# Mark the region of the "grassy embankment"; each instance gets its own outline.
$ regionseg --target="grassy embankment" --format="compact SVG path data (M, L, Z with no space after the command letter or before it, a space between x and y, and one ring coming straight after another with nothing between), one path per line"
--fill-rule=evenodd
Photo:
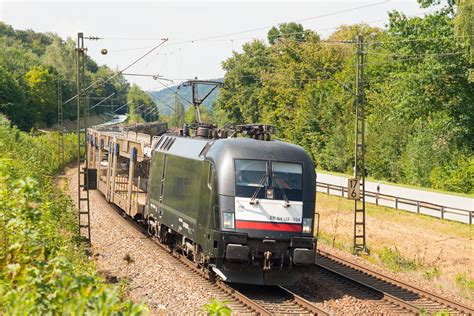
M8 121L0 115L0 225L1 229L0 242L0 314L17 315L63 314L72 315L93 314L107 315L140 314L145 308L140 305L136 305L124 299L123 287L108 284L98 275L94 264L89 261L78 238L76 213L74 205L70 198L55 185L55 175L59 173L64 166L60 165L57 150L56 134L52 133L38 136L33 136L10 127ZM66 148L66 163L74 158L75 150L75 135L68 135L65 140Z
M405 273L413 277L432 282L433 286L450 289L469 299L474 299L474 269L472 269L472 257L474 253L474 226L470 225L431 217L371 204L367 204L367 236L371 255L367 258L370 262L381 265L395 272ZM317 211L321 213L320 236L321 242L347 252L352 252L353 232L353 201L317 192Z

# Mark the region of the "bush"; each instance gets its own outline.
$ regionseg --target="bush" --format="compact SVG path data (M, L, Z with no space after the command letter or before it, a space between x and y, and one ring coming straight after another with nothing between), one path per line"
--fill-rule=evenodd
M431 179L433 188L451 191L474 194L474 157L469 157L462 155L455 158L448 164L434 168L431 172Z
M379 258L383 263L385 265L389 268L394 271L409 271L416 270L418 266L416 262L402 257L402 256L396 247L393 251L391 248L384 247L378 254Z
M53 179L54 174L61 169L57 153L56 142L52 142L53 135L32 136L9 127L7 121L0 116L0 225L1 229L0 244L0 314L90 314L141 314L143 307L124 300L121 296L117 287L106 284L97 274L94 266L88 261L78 240L75 207L70 198L54 186ZM74 150L72 138L68 136L66 162L72 158Z

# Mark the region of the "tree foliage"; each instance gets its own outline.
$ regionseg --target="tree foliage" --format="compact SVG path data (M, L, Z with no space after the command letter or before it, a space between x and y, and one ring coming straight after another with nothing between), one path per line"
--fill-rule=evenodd
M153 108L156 108L156 105L150 96L150 95L143 91L138 85L134 84L130 89L127 96L127 100L129 109L130 121L132 123L148 121L153 121L158 120L159 116L157 111L152 111Z
M57 99L58 79L61 83L63 102L76 94L75 42L71 39L64 41L56 35L51 33L40 33L29 30L16 30L0 21L0 48L2 52L0 56L0 112L6 115L13 124L24 130L29 130L34 127L44 127L51 126L57 122ZM120 105L125 104L129 87L123 76L119 75L103 84L98 84L88 92L91 99L91 106L114 92L114 103ZM93 82L103 82L116 72L105 66L99 66L90 58L86 56L86 69L85 73L87 85ZM71 102L64 106L64 119L75 119L76 113L75 102ZM109 107L95 107L93 113L98 114L108 112ZM121 113L125 113L129 109L125 108Z
M319 168L334 171L351 173L353 164L354 124L354 111L355 45L351 44L359 34L366 41L365 88L367 103L366 156L369 175L379 179L462 192L474 192L472 181L472 160L474 156L474 88L467 75L471 66L469 46L466 42L456 41L456 28L467 29L473 20L459 15L461 11L449 4L423 17L408 17L397 11L389 12L389 23L385 29L371 27L365 24L342 26L324 41L316 34L295 23L283 24L271 29L268 34L269 45L259 40L244 44L242 53L235 53L221 65L225 71L224 87L215 105L215 117L220 124L228 121L254 123L261 122L275 125L281 138L301 145L313 155ZM434 1L423 1L422 6L435 5Z
M85 314L102 315L140 315L144 310L143 306L134 304L121 297L119 288L107 284L101 279L81 248L78 236L76 210L70 198L53 183L55 174L64 167L60 162L57 150L57 135L50 133L38 136L34 136L10 127L10 123L0 114L0 227L1 231L0 246L0 314L11 315L33 315L54 314L81 315ZM74 159L76 139L71 133L65 140L65 164Z

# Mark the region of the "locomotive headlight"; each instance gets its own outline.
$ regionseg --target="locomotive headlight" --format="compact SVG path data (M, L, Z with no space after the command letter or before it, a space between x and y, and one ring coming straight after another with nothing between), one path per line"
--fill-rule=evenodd
M312 218L303 218L303 222L302 233L311 233L312 229Z
M223 228L232 229L236 228L235 227L234 222L234 213L230 212L223 212Z

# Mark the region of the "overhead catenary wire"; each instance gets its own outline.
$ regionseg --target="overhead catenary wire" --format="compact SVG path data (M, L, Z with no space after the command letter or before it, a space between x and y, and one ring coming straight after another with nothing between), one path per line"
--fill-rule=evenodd
M160 79L155 80L167 89L169 90L179 98L184 101L192 105L194 104L190 101L181 96L177 91L173 91L169 86L160 81Z
M411 42L421 42L425 41L442 40L447 39L447 40L451 39L460 38L469 38L474 37L474 35L452 35L450 36L430 37L425 37L421 38L421 37L416 38L404 39L391 40L385 41L370 41L366 42L367 45L386 44L398 43Z
M99 82L102 80L98 80L92 83L81 91L80 93L84 93L88 91L90 89L98 85L99 83L103 85L104 84L115 78L123 73L137 63L157 49L159 47L169 40L167 38L163 38L161 43L158 44L141 56L128 65L124 68L110 76L102 82ZM62 104L64 105L78 97L77 93L76 95L71 98Z
M226 39L191 39L182 41L174 42L170 41L165 47L170 47L175 45L184 44L194 44L203 41L210 42L208 41L217 42L227 42L242 41L250 39L265 39L261 36L259 37L251 36L236 38ZM336 44L349 42L347 40L328 40L322 39L317 42L319 43ZM338 26L320 29L309 29L309 31L312 31L319 35L323 31L334 30L339 28L342 26ZM159 39L155 37L149 38L138 38L126 37L124 38L103 38L106 39L143 40L156 40ZM406 15L406 17L412 17L429 14L439 11L437 10L429 10L427 11L419 12L414 14ZM363 23L368 24L382 22L388 22L390 19L385 18L383 19L374 20ZM129 49L117 50L112 51L116 52L145 49L151 47L142 47ZM285 36L292 35L304 34L306 30L302 31L285 33ZM292 39L286 38L288 40ZM181 47L178 49L181 50Z
M171 42L167 45L174 45L186 43L193 43L197 42L202 41L235 35L253 32L268 29L276 25L275 24L269 25L250 29L239 31L221 34L213 35L205 37L193 39L189 39L177 42ZM330 16L359 10L384 4L388 3L392 0L385 0L377 2L360 6L350 8L331 12L311 17L304 18L291 21L286 23L296 22L294 23L317 19ZM103 39L114 40L156 40L157 38L149 37L151 38L143 37L142 38L136 37L103 37ZM281 22L276 24L277 26L287 22Z
M227 36L230 34L238 34L250 32L252 30L245 30L243 31L224 34L195 39L191 39L186 41L176 42L168 42L165 48L182 43L194 43L202 41L219 40L228 41L228 39L219 39L219 38ZM328 40L319 40L316 44L326 45L333 44L346 43L350 43L350 41ZM425 15L431 13L435 11L426 11L407 16L415 16L424 14ZM360 7L348 9L349 11L363 8L368 6L362 6ZM310 18L295 20L295 22L311 19L317 17L312 17ZM378 20L372 21L370 23L383 21L387 21L387 19L382 19ZM336 11L336 12L327 13L331 15L334 14L341 13L341 11ZM300 34L303 32L293 32L296 34ZM266 28L271 26L261 27L260 29ZM181 52L182 48L180 46L179 51ZM236 39L231 39L231 41L238 40ZM289 35L292 33L288 33L284 35ZM293 40L287 38L285 40ZM332 29L339 28L339 26L334 28ZM147 38L150 39L157 39L155 38ZM319 30L313 30L317 32ZM158 55L156 53L155 57ZM343 11L347 10L342 10Z
M424 59L428 56L419 56L421 57L402 58L377 62L367 62L362 65L377 65L392 64L407 61ZM431 57L446 56L459 56L464 55L468 56L470 54L465 52L463 53L439 53L435 55L431 55Z

